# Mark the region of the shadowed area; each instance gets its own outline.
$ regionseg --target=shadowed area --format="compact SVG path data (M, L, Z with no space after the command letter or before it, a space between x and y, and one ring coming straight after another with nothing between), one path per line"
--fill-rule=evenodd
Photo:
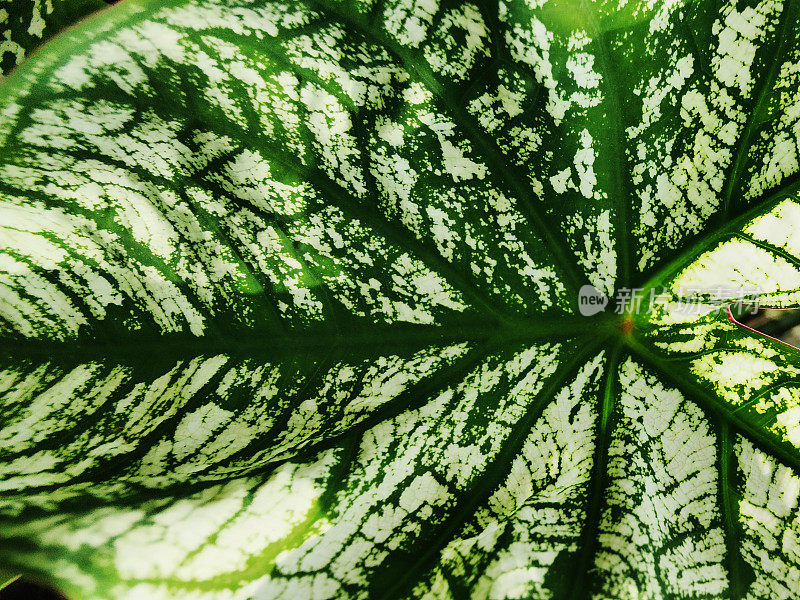
M737 322L758 332L779 340L796 347L800 347L800 308L770 308L746 306L738 307L734 305L731 309L733 315Z
M23 578L14 581L4 588L0 589L0 600L68 600L62 595L53 589L38 583L33 582Z

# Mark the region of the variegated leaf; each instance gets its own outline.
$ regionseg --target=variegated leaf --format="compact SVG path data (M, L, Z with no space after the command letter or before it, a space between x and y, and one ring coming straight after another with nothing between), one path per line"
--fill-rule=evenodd
M685 289L758 288L771 306L794 306L800 299L800 119L800 5L796 0L644 1L501 0L496 2L405 1L127 0L58 35L0 85L0 559L2 567L53 583L74 598L93 600L395 599L528 598L555 600L786 599L800 595L800 351L740 326L706 296L688 312ZM633 289L646 304L584 317L578 311L579 289L588 283L614 299Z
M22 61L45 40L89 14L107 6L104 0L0 0L0 77L6 74ZM116 0L106 0L110 3Z

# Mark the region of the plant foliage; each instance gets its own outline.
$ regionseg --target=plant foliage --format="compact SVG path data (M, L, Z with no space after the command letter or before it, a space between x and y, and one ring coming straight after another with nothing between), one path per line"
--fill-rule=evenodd
M563 600L794 599L800 592L800 351L737 325L706 295L688 312L685 289L759 288L769 306L795 306L800 295L800 4L795 0L488 0L475 3L446 0L125 0L56 35L0 84L0 557L3 570L42 578L80 600L400 599L525 598ZM83 3L15 0L2 9L3 50L18 59L45 36L46 16ZM578 290L588 283L615 300L634 288L645 305L583 317L578 311ZM58 17L53 32L76 19Z

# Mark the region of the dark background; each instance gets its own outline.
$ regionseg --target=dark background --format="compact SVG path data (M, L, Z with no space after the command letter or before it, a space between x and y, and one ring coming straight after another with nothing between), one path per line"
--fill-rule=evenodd
M0 600L66 600L65 597L51 589L28 581L23 579L18 579L7 586L0 591Z

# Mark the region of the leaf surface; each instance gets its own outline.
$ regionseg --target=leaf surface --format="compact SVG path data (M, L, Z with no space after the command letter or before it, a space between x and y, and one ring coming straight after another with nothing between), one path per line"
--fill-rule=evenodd
M569 1L473 3L191 0L127 0L58 35L0 85L0 440L2 562L87 600L296 598L791 599L800 587L800 351L738 326L707 297L715 289L758 288L771 306L796 306L800 292L798 141L800 37L797 2L615 3ZM650 309L579 315L578 292L587 283L614 298L634 288ZM706 291L688 312L687 289Z
M0 5L0 77L8 73L42 43L63 29L73 24L82 18L106 6L107 2L100 0L1 0ZM108 0L109 4L116 0Z

